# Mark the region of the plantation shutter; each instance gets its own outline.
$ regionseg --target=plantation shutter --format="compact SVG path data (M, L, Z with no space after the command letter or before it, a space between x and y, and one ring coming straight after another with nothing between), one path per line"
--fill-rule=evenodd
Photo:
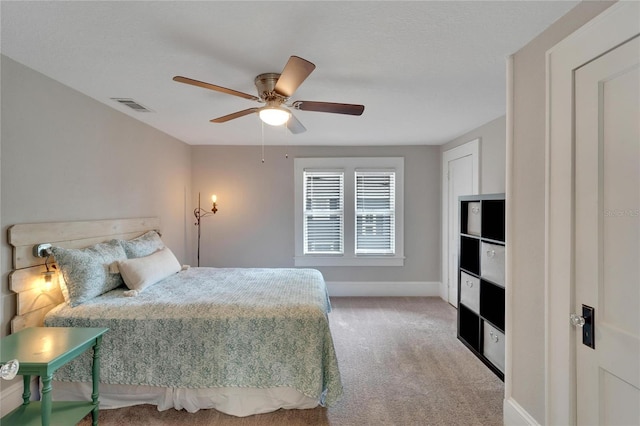
M395 171L373 171L355 170L356 184L356 230L355 235L356 241L355 254L395 254Z
M343 170L335 171L312 171L304 170L304 217L303 224L304 254L331 254L342 255L344 251L344 174Z

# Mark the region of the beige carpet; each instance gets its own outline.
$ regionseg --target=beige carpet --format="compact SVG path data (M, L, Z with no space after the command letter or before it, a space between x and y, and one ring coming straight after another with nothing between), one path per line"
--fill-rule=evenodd
M355 425L502 425L503 383L456 339L456 310L439 298L332 298L333 312L329 315L345 391L343 398L333 407L308 410L282 410L272 413L240 418L226 415L213 410L201 410L196 413L172 410L160 412L152 405L100 411L99 422L102 426L137 425L161 426L170 425ZM89 416L79 424L86 426L91 424Z

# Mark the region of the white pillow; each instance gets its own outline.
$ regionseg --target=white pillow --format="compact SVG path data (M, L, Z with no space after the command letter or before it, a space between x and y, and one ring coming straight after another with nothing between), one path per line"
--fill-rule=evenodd
M181 270L181 266L175 256L167 246L147 256L124 260L118 262L119 271L127 287L131 290L136 290L140 292L145 288L160 281L165 278Z

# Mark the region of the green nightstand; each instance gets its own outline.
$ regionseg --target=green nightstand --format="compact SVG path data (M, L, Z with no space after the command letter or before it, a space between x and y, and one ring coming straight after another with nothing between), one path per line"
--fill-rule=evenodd
M76 424L88 414L92 413L93 425L98 425L99 387L100 368L99 363L102 336L109 328L43 327L31 327L0 339L0 362L4 363L15 358L20 362L18 374L23 375L24 383L23 404L2 418L0 423L8 425L41 425L45 426L56 425L66 426ZM90 401L65 402L61 401L51 402L51 382L54 372L89 349L93 347L93 365L92 372L93 390ZM30 403L30 375L40 376L43 384L41 401Z

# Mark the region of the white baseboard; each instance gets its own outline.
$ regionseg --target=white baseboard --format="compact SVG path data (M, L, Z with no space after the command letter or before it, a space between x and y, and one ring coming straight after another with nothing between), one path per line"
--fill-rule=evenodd
M512 398L504 400L503 408L504 414L503 413L504 423L505 426L539 426L540 424L525 410Z
M5 387L0 394L0 417L4 416L22 404L23 402L22 396L23 392L23 382L20 375L20 379L15 381L16 382ZM37 377L31 377L31 400L37 400L39 394L37 379Z
M400 297L405 296L440 297L440 282L327 282L328 291L330 296L340 297L347 296L393 296Z

